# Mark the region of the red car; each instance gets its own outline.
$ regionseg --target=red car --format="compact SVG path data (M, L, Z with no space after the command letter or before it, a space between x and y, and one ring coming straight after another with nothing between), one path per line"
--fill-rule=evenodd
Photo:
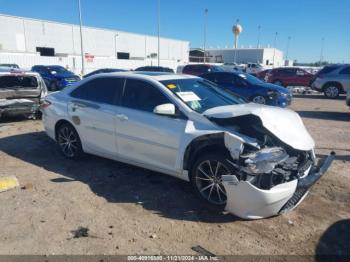
M285 67L281 68L277 68L273 69L268 73L267 73L265 77L265 81L271 83L282 86L310 86L312 81L314 77L314 75L308 72L301 68L293 67Z
M265 70L261 71L256 74L256 77L263 81L265 81L265 78L267 74L272 70L270 69Z

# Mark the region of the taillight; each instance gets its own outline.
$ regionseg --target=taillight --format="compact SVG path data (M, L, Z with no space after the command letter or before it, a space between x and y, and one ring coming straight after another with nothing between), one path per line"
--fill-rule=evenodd
M43 109L44 109L48 107L53 103L49 102L51 101L45 100L40 104L40 108Z

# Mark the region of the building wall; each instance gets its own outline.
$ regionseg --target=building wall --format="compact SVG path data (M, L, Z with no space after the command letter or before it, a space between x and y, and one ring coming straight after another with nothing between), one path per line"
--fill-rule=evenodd
M262 48L256 49L250 48L252 49L215 49L207 50L210 58L210 62L221 62L217 59L222 56L222 62L235 62L240 64L243 63L261 63L265 65L267 61L271 65L273 62L273 58L274 48ZM283 66L283 52L275 48L275 61L274 66Z
M81 55L80 31L79 26L39 20L0 15L0 63L8 59L12 62L21 61L20 66L24 67L30 64L33 59L29 54L40 55L36 50L37 47L46 47L55 49L56 56L70 57L69 61L73 61L73 58ZM132 33L95 28L83 27L83 35L84 53L88 53L94 56L94 61L87 65L87 68L99 68L99 61L103 61L107 64L112 65L118 65L123 68L132 65L157 65L157 58L150 54L158 54L158 42L157 37ZM161 66L183 64L188 62L189 46L189 42L165 38L160 38L160 58ZM130 60L125 60L117 59L117 52L124 52L130 54ZM36 60L45 61L52 61L48 57L42 57ZM58 62L63 61L63 58L55 58ZM79 61L75 61L76 67L79 67ZM18 54L27 54L21 58Z

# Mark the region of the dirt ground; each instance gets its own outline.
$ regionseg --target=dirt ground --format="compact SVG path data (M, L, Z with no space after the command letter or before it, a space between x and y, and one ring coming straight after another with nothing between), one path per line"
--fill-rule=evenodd
M198 245L217 255L234 254L295 254L299 255L328 254L350 254L350 110L345 106L344 97L337 100L328 100L319 95L297 96L290 107L299 112L316 142L316 152L319 158L334 150L337 154L336 159L326 175L313 188L302 204L296 210L280 216L262 220L244 221L225 213L216 213L208 211L192 192L189 184L174 178L120 163L92 156L88 156L82 160L75 162L67 160L60 155L54 143L45 135L40 121L14 119L0 123L0 177L14 175L18 178L21 188L0 193L0 254L192 254L197 254L191 248ZM74 238L74 231L80 227L88 228L88 232L83 230Z

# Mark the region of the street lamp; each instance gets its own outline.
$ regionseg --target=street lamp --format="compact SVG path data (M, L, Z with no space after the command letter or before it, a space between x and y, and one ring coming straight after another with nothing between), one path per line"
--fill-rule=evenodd
M257 44L257 48L259 48L260 44L260 37L261 31L261 27L259 24L258 29L258 35Z
M158 24L158 56L157 54L158 62L158 68L160 65L160 0L158 0L157 8Z
M84 54L83 43L82 26L82 19L81 8L81 4L80 0L78 0L79 13L80 27L80 35L81 51L81 61L82 65L81 74L84 75L84 67L85 69L84 60Z
M274 47L272 48L274 48L273 55L273 68L275 65L275 57L276 45L278 32L276 32L275 35L274 43Z
M323 56L324 42L325 38L323 36L321 40L321 44L320 59L320 67L322 64L323 60Z
M203 46L204 54L204 63L206 63L206 43L207 27L207 19L208 9L205 9L204 12L204 42Z
M289 48L291 37L289 36L287 41L286 56L286 60L288 60Z

